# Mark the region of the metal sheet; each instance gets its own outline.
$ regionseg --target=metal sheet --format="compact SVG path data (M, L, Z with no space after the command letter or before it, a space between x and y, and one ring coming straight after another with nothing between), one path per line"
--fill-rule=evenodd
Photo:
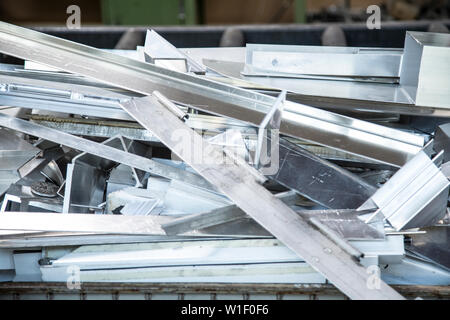
M225 283L229 285L239 283L297 283L320 284L326 282L326 279L307 264L302 262L296 262L294 263L262 263L252 264L192 266L173 266L125 269L91 270L81 270L80 275L80 280L83 284L91 282L107 282L111 283L118 282L137 283L141 282L159 283L163 282L167 284L183 282L190 283ZM41 268L44 281L60 282L67 279L67 267L54 267L50 266Z
M427 233L421 234L410 235L411 239L410 243L406 245L406 249L422 256L427 259L447 268L450 272L450 226L439 225L422 229Z
M279 159L280 167L277 172L269 177L277 182L322 205L328 208L335 209L356 209L375 193L376 188L372 186L356 175L332 163L322 159L302 148L282 138L279 141Z

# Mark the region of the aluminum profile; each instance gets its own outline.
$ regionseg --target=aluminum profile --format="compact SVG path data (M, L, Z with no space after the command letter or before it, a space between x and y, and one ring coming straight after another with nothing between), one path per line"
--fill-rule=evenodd
M423 152L421 152L404 166L393 176L366 202L358 209L368 209L374 204L377 206L386 219L397 231L407 229L432 225L434 224L445 215L450 182L428 156Z
M450 108L450 40L450 34L422 32L407 32L405 40L405 52L403 58L400 74L400 84L408 93L415 102L416 105L443 108Z

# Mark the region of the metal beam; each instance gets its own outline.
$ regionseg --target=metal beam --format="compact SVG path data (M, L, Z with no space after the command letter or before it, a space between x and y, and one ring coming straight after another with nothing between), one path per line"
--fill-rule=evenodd
M147 95L157 90L172 100L192 105L203 111L237 119L256 125L260 123L275 101L274 97L209 80L196 76L177 72L125 57L16 26L0 22L0 52L47 65L64 71L76 73L126 89ZM286 101L284 105L283 119L280 129L281 133L341 150L397 166L402 166L419 151L424 142L422 137L307 106Z
M353 257L320 232L312 227L301 217L257 182L252 174L243 167L247 164L234 162L220 149L205 140L162 105L158 101L155 97L150 96L142 98L133 99L122 104L123 108L143 126L154 134L167 146L182 159L256 221L328 279L337 287L352 299L402 299L403 297L396 292L381 280L379 289L369 289L367 283L369 276L365 268L356 262ZM186 152L186 144L205 150L200 156L195 152ZM180 143L178 135L174 136L174 132L181 133L185 143Z

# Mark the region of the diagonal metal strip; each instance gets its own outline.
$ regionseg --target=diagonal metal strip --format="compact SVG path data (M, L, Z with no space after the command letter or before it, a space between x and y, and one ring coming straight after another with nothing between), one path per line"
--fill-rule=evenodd
M192 105L196 108L211 113L241 120L256 125L260 123L275 101L274 97L209 80L196 76L173 71L97 49L6 23L0 22L0 52L21 58L37 62L66 71L82 75L145 95L150 94L156 90L165 95L170 99ZM307 106L287 101L284 104L283 120L280 129L281 133L382 162L400 167L416 154L424 144L423 138L415 135Z
M168 147L202 176L232 200L240 208L328 279L345 294L353 299L402 299L403 297L381 280L379 289L369 289L368 282L370 276L363 267L359 264L346 252L319 231L310 226L306 221L262 186L256 182L253 175L243 168L246 164L233 162L223 151L205 140L168 110L161 105L154 96L143 97L122 103L122 107L139 123L158 137ZM186 152L185 148L190 146L206 150L199 155L195 152ZM180 135L184 140L180 144Z

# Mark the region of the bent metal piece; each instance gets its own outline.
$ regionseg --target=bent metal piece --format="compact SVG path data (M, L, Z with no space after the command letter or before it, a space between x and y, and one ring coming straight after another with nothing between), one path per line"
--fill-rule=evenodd
M171 179L178 180L204 188L211 189L211 185L201 177L193 173L160 163L147 158L130 153L92 141L75 136L53 129L3 114L0 114L0 126L6 127L11 129L57 143L81 151L130 166L130 167L150 172L156 175Z
M0 27L0 52L47 65L65 71L82 75L135 92L147 95L157 90L172 100L192 105L199 110L244 121L258 126L277 98L209 80L200 77L173 71L97 49L27 29L1 22ZM419 151L423 145L423 137L325 111L304 105L286 101L284 105L283 118L280 129L281 133L382 162L394 165L398 167L403 165Z
M205 140L168 110L161 105L155 97L149 96L143 98L133 99L123 103L122 107L142 125L158 137L164 144L213 185L256 221L328 279L338 288L352 299L400 299L404 298L382 281L379 289L369 289L367 285L368 275L365 268L356 262L350 254L342 249L319 231L313 228L301 217L262 186L256 182L253 175L243 167L248 164L234 162L220 149ZM208 152L202 152L199 158L197 153L186 152L186 143ZM181 144L173 135L173 132L182 132L185 144Z

